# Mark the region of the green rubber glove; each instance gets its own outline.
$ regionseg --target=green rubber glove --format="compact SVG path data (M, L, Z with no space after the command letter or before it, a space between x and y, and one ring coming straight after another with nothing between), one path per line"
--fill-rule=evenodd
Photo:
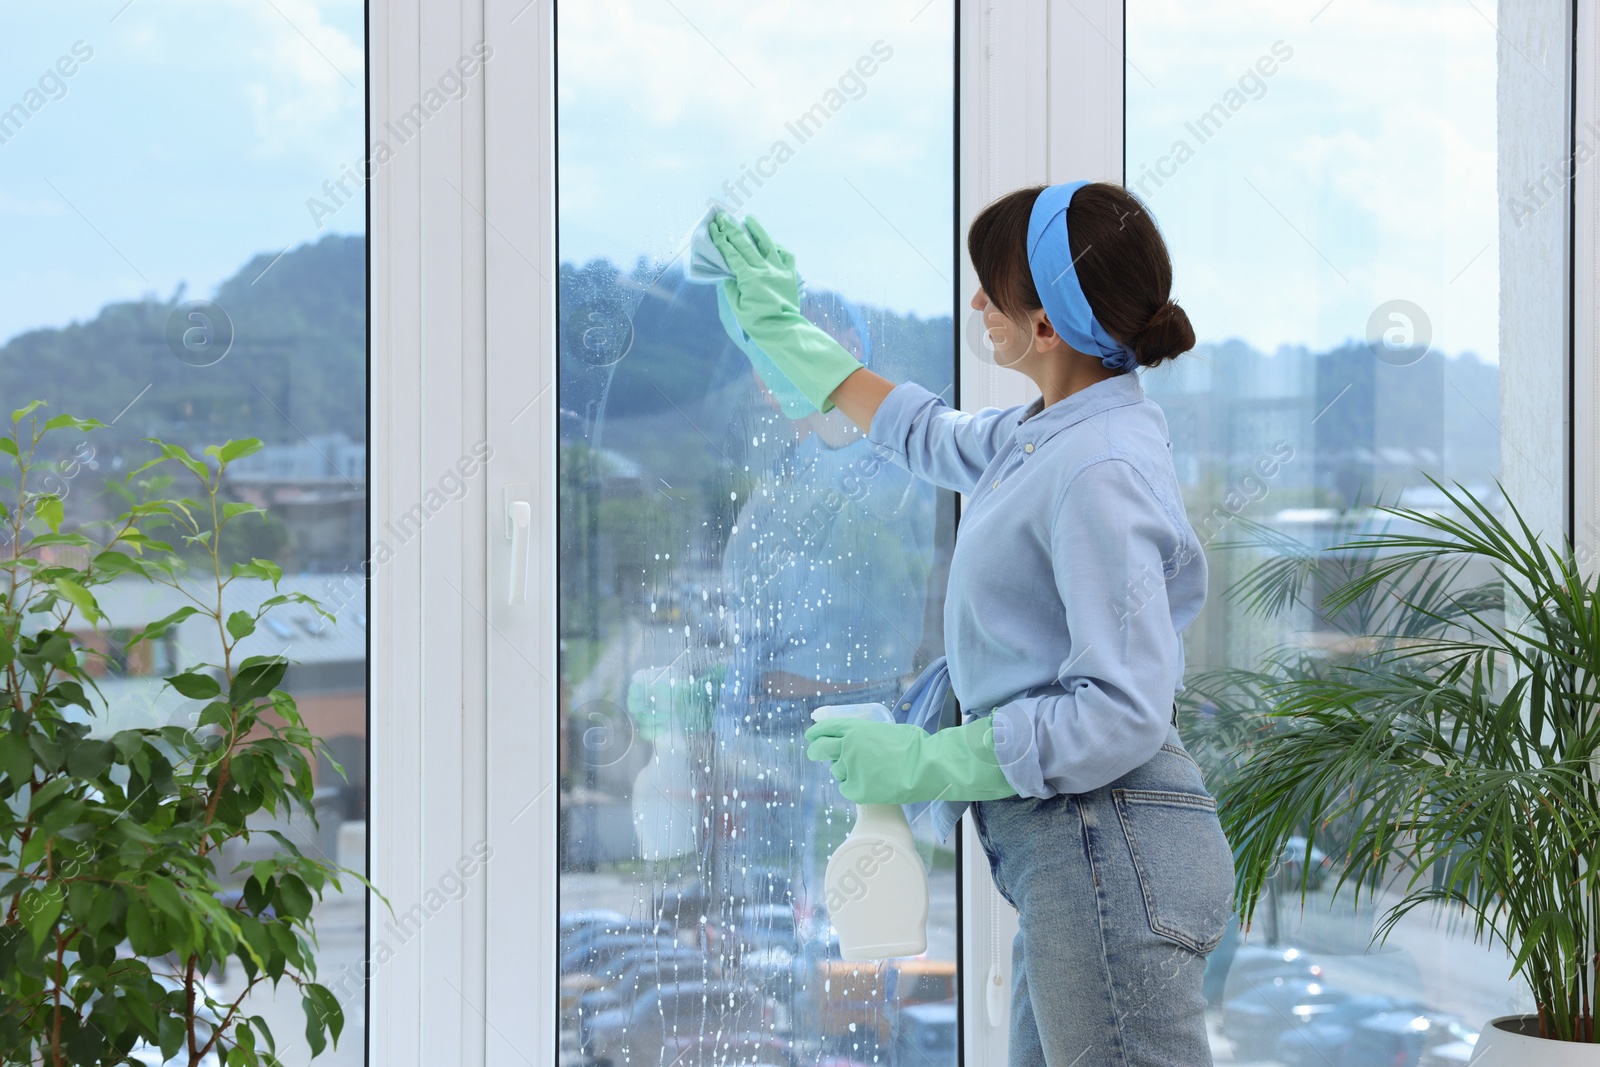
M726 671L726 664L716 664L690 681L667 668L645 668L635 672L627 690L627 709L636 721L638 735L645 740L653 740L676 729L691 735L707 732Z
M734 317L725 288L719 284L717 288L717 301L720 320L727 334L746 355L757 375L779 403L782 413L791 420L798 419L818 410L783 374L764 351L747 335Z
M757 219L750 215L742 227L725 212L719 212L708 225L708 233L734 276L721 283L738 326L770 357L779 370L819 411L827 412L835 407L828 397L839 384L863 365L827 333L801 314L794 256L770 238Z
M859 804L903 804L929 800L992 800L1018 795L1002 770L995 752L992 718L983 717L961 726L941 729L930 735L918 725L840 718L817 722L806 731L809 759L831 761L831 770L843 796Z

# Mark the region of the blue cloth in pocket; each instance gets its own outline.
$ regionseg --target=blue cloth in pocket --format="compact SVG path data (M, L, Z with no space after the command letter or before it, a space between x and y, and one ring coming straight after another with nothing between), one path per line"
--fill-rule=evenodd
M941 716L950 694L950 682L946 657L942 656L930 662L902 695L894 710L896 722L918 725L931 734L939 729ZM919 819L928 819L941 843L947 839L950 832L970 805L970 801L934 800L902 805L907 818L915 829Z

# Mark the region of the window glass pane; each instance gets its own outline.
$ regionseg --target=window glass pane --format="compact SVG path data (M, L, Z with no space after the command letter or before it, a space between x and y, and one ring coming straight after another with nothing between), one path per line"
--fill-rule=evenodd
M99 419L108 429L53 432L37 458L52 474L34 488L62 495L68 528L118 515L121 503L105 487L158 453L144 438L158 437L191 450L254 436L266 447L228 467L217 500L265 509L231 520L219 541L225 569L256 556L282 566L279 583L246 575L227 585L223 611L251 614L271 595L317 598L332 620L295 601L273 610L230 653L234 670L249 656L286 656L290 662L280 686L294 696L306 727L326 740L326 753L311 760L318 826L303 812L249 815L250 839L231 838L213 854L226 905L255 914L237 864L285 854L272 829L307 855L363 871L367 798L366 611L362 569L366 540L366 284L364 191L358 175L365 134L364 6L357 0L300 0L265 4L68 0L8 8L0 44L0 188L0 407L6 412L38 398L47 414ZM181 671L224 662L216 620L201 616L182 621L159 638L135 641L150 624L184 607L218 602L208 560L172 587L131 576L95 588L106 620L96 628L76 614L69 627L91 649L95 736L137 727L195 726L206 700L185 697L162 680ZM311 892L317 974L344 1009L344 1034L316 1063L364 1063L365 892L346 875L343 891ZM267 1021L285 1063L308 1062L305 1015L296 985L251 979L236 956L204 982L213 998ZM199 483L178 470L170 494L203 498ZM272 773L270 762L233 766L233 780ZM178 541L178 531L150 525L149 535ZM168 868L175 885L193 888L181 872Z
M1563 226L1555 185L1525 190L1507 178L1532 159L1558 167L1566 153L1564 4L1542 14L1420 0L1295 5L1243 2L1204 5L1128 0L1126 184L1148 202L1171 245L1176 289L1201 342L1195 353L1143 376L1146 389L1166 410L1188 509L1210 565L1210 601L1188 636L1184 733L1205 756L1212 790L1228 779L1249 704L1228 668L1260 669L1266 650L1286 650L1311 666L1360 661L1365 620L1321 609L1328 579L1309 581L1299 602L1277 611L1248 583L1303 549L1319 549L1386 527L1378 503L1452 511L1428 477L1461 484L1509 519L1498 481L1547 536L1559 536L1565 511L1565 237L1534 253L1526 235ZM1469 922L1418 911L1402 921L1385 946L1366 951L1378 915L1398 894L1331 903L1342 822L1319 828L1304 909L1298 898L1302 854L1286 856L1243 947L1232 932L1212 958L1206 986L1218 1062L1367 1063L1465 1062L1470 1035L1493 1016L1532 1009L1503 949L1473 944ZM1557 443L1528 461L1529 436L1549 431ZM1547 308L1527 301L1524 284L1558 296ZM1534 328L1551 330L1551 345L1522 343Z
M685 276L691 235L711 203L756 219L796 257L806 315L878 372L953 395L953 176L954 7L944 0L906 9L841 3L565 4L558 9L561 839L561 1017L565 1047L616 1063L809 1063L819 1056L883 1063L897 1039L927 1062L953 1062L956 1051L937 1014L903 1014L915 1002L954 1002L956 933L954 850L918 826L931 883L927 950L922 960L846 963L830 928L823 871L855 819L824 765L806 759L804 733L817 706L894 701L942 647L943 570L953 539L954 500L879 459L843 415L782 406L719 318L717 287Z

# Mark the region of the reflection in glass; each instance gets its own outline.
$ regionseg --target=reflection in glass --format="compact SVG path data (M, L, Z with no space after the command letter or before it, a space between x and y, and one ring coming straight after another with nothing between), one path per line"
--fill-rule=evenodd
M932 891L929 950L920 958L861 964L843 961L824 904L823 869L855 818L823 764L806 760L803 733L820 705L894 701L924 665L941 653L942 570L953 537L953 499L884 460L848 420L770 392L692 259L694 230L712 204L756 217L798 258L803 312L870 368L952 394L952 5L937 2L923 11L864 12L849 5L764 5L761 20L729 4L627 5L626 30L579 7L559 11L559 543L562 729L560 1001L564 1052L608 1063L954 1063L955 926L953 845L924 844Z
M1503 379L1527 353L1501 350L1503 214L1494 177L1508 151L1560 158L1566 146L1534 144L1532 126L1509 132L1496 122L1507 94L1559 102L1561 70L1508 55L1482 12L1396 0L1312 11L1246 1L1198 9L1161 0L1132 0L1127 23L1127 183L1148 202L1172 246L1176 289L1202 340L1196 352L1143 380L1168 417L1188 509L1212 569L1209 606L1186 636L1189 664L1181 722L1215 789L1225 780L1263 705L1249 674L1272 649L1310 665L1360 660L1363 620L1323 610L1315 579L1296 602L1272 604L1251 581L1306 553L1358 537L1384 523L1378 503L1436 509L1447 502L1427 480L1458 481L1501 511L1502 450L1511 464L1515 446L1501 437ZM1315 849L1293 840L1247 939L1231 934L1211 958L1206 985L1218 1063L1464 1063L1478 1027L1493 1016L1527 1009L1503 951L1476 945L1447 918L1414 913L1381 947L1368 947L1376 910L1329 897L1338 876L1339 826L1323 826ZM1517 504L1538 512L1565 490L1563 462L1552 455ZM1544 419L1562 419L1561 386L1552 382L1541 402ZM1548 286L1564 284L1561 264L1551 260Z

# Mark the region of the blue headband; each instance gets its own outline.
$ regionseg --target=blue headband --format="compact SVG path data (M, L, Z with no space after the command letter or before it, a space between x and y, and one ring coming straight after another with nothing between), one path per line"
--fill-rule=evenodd
M1028 259L1033 280L1042 304L1054 329L1073 349L1100 358L1105 368L1122 371L1138 365L1134 352L1112 336L1096 319L1083 293L1070 250L1066 217L1073 194L1089 182L1076 181L1048 186L1037 197L1031 212L1027 238Z

